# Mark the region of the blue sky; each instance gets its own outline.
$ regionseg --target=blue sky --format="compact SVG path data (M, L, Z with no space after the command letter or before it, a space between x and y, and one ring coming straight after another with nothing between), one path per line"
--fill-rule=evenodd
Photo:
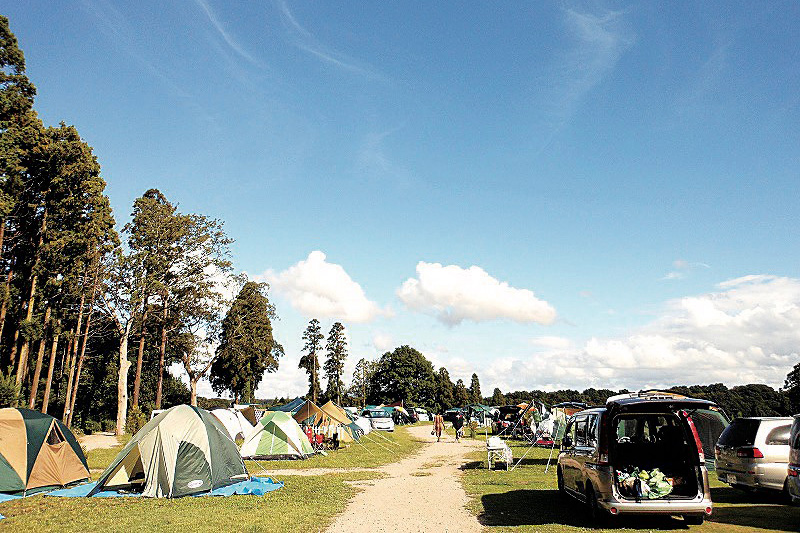
M346 324L352 347L348 371L359 357L372 358L400 344L411 344L459 378L478 372L484 390L666 386L676 384L765 382L777 387L800 356L800 270L796 208L800 193L800 6L795 2L535 3L322 3L185 1L120 3L88 0L73 2L6 2L3 9L26 54L29 75L39 89L36 108L46 123L73 123L96 151L119 224L126 222L134 197L155 186L185 210L224 219L238 269L270 283L281 320L275 330L288 352L277 374L266 377L259 392L265 396L300 394L307 387L297 365L304 326L314 316L327 330L337 318Z

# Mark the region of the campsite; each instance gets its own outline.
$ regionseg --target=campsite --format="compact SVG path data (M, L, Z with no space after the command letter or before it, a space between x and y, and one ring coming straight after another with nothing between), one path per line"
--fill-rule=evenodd
M796 237L800 195L800 1L778 0L762 3L577 0L523 3L335 2L186 0L159 2L5 0L0 15L0 532L164 531L220 532L372 532L800 531L800 248Z

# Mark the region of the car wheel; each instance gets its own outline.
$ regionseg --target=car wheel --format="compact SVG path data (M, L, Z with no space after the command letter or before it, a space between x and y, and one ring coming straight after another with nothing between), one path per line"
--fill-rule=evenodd
M566 496L566 492L565 490L563 478L563 474L561 469L560 466L557 470L557 485L559 493L562 496Z
M607 516L604 510L600 505L593 487L590 484L586 492L586 498L590 519L593 524L600 524L604 523Z
M694 515L684 515L684 522L688 525L703 525L705 516L702 514L696 514Z

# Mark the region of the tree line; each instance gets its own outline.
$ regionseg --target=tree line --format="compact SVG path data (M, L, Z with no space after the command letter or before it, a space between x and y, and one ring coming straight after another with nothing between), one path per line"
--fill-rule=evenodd
M34 109L35 86L27 77L24 55L5 17L0 16L0 405L24 406L61 417L68 426L78 423L85 428L101 421L121 435L131 415L140 425L145 412L181 402L197 403L197 382L208 375L216 392L228 391L238 400L250 400L264 372L275 371L284 349L272 337L271 321L278 317L268 298L268 286L233 274L229 239L221 221L200 214L184 213L159 190L151 188L133 202L130 219L118 232L97 158L73 125L45 126ZM178 362L188 377L188 389L165 369Z

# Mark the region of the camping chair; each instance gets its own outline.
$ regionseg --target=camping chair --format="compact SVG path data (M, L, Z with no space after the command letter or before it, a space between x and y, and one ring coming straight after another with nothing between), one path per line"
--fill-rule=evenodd
M513 462L513 453L509 446L504 441L498 437L494 436L487 439L487 468L491 470L493 462L496 466L496 462L504 462L507 471L509 469L509 465Z

